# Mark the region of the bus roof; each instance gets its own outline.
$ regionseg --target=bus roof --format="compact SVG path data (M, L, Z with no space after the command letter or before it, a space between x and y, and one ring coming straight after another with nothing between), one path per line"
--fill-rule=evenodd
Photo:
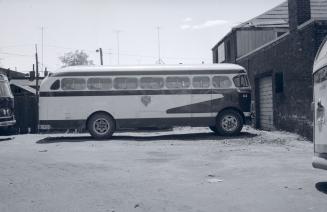
M58 72L52 74L51 76L79 76L84 74L88 75L97 74L102 72L104 73L109 72L116 75L123 72L127 73L132 75L141 72L145 74L149 74L155 72L167 71L171 74L178 72L188 71L189 72L202 72L204 73L210 71L214 71L221 72L223 71L227 73L245 73L245 69L239 65L231 64L213 64L207 65L209 64L191 65L185 65L179 64L181 65L149 65L127 66L72 66L64 68L58 70Z

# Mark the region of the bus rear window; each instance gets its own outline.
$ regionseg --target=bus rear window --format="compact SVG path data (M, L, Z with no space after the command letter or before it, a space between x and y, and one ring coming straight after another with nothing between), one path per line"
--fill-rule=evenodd
M57 80L51 85L50 89L53 90L58 90L60 87L60 82L61 81Z
M239 88L245 87L249 87L249 83L247 75L239 75L235 77L234 76L233 80L236 87L241 87Z
M85 79L81 78L63 78L61 82L61 86L62 90L82 90L86 89L86 83Z
M137 89L138 85L138 80L137 78L127 77L123 77L119 78L115 78L114 81L114 88L117 89L125 90L132 89Z

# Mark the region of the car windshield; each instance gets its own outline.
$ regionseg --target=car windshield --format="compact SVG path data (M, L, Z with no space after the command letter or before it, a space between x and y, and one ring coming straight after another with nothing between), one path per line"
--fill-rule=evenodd
M12 94L9 86L7 82L3 81L0 81L0 97L12 97Z

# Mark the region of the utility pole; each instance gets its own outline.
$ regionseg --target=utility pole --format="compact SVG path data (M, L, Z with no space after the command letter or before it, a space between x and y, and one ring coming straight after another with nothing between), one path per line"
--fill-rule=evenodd
M103 53L102 48L100 48L95 51L100 53L100 63L103 67Z
M117 45L117 63L119 66L120 62L120 42L119 37L121 30L116 30L115 33L116 33Z
M43 26L41 27L42 41L41 56L42 62L41 63L42 71L44 68L44 27Z
M160 38L160 31L161 27L159 26L157 26L157 37L158 41L157 39L158 45L158 62L156 63L161 64L162 64L161 53Z
M37 115L36 120L37 122L36 131L38 134L39 118L39 66L38 59L37 44L35 44L35 55L36 65L35 63L36 70L36 74L35 78L36 82L36 104L37 106L36 117Z

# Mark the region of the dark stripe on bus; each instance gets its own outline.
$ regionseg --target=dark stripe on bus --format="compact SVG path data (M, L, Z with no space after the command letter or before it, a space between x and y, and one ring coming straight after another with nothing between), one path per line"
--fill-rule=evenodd
M188 117L182 117L180 118L152 118L130 119L116 119L116 126L118 130L120 129L143 128L147 127L156 128L162 127L183 126L194 126L192 127L201 126L211 126L215 124L215 117L194 117L196 118ZM51 130L56 129L86 129L86 120L40 120L40 125L51 125Z
M86 96L125 96L146 95L174 95L195 94L222 94L236 92L237 90L236 88L232 88L230 89L187 89L165 90L125 90L103 91L67 91L45 92L40 92L40 97L61 97Z
M85 76L123 76L127 75L129 76L158 75L162 75L166 76L173 75L198 75L219 74L235 74L246 73L246 71L242 69L240 70L211 70L183 71L167 71L163 70L151 71L88 71L82 72L84 71L68 72L61 72L52 74L51 77L59 77L78 76L82 77Z

